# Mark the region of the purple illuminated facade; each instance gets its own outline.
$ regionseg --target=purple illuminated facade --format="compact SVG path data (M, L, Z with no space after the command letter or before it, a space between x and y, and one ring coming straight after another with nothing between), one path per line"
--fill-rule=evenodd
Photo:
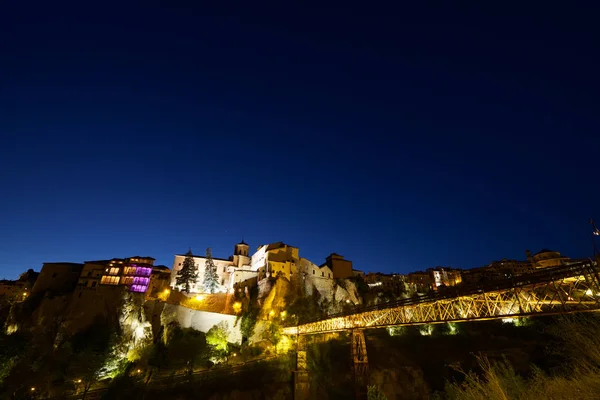
M105 274L102 278L102 284L115 285L123 285L129 287L130 292L145 293L148 289L150 282L150 277L152 273L152 264L148 263L148 261L135 259L113 259L108 262L108 268L106 268ZM142 263L130 263L130 261L142 261ZM147 258L150 259L152 263L154 259Z

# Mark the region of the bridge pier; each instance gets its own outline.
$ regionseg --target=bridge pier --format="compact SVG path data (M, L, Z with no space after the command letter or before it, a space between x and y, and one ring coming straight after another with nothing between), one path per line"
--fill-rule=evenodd
M307 338L303 335L297 335L297 364L296 369L294 372L294 400L308 400L310 396L310 379L307 364L307 348L306 344Z
M352 330L351 349L353 363L355 392L357 400L366 399L367 393L367 388L369 381L369 373L366 343L363 330Z

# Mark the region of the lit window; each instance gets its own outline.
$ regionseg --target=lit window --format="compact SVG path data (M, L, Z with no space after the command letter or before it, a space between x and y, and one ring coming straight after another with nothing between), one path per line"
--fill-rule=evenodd
M106 276L102 276L101 280L101 284L116 285L118 285L120 278L117 276L108 276L104 275Z

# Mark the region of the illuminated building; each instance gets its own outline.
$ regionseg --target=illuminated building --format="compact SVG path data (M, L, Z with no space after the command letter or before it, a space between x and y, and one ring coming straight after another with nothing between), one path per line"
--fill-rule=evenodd
M318 266L310 261L299 256L299 248L280 242L259 246L254 254L249 255L249 245L242 241L234 246L234 254L227 259L214 257L212 258L215 265L219 284L218 292L231 292L235 287L247 286L247 282L253 285L266 278L285 278L289 280L297 274L314 279L334 279L334 272L326 265ZM191 293L199 293L203 291L202 286L204 277L206 260L205 256L191 255L198 270L198 278L196 282L191 283L190 288ZM176 280L177 272L182 268L186 255L177 254L173 264L171 279L171 286L176 288Z
M492 281L507 279L523 275L532 273L539 269L573 264L585 261L585 259L573 259L563 256L559 252L546 249L543 249L534 255L528 250L526 250L527 260L519 260L503 259L499 261L494 261L487 265L481 267L465 270L462 272L464 284L480 284Z
M410 286L411 284L415 290L420 293L425 293L431 290L437 290L442 287L449 287L454 286L462 282L462 270L448 267L437 267L435 268L429 268L425 271L420 271L409 273L407 280Z
M332 253L326 258L326 262L320 267L327 266L331 269L334 279L344 279L353 277L357 275L360 271L353 270L352 261L344 259L343 256L336 253Z
M85 261L77 283L77 287L78 291L89 290L95 290L101 286L126 286L130 292L143 293L148 293L163 290L168 284L170 272L166 266L153 266L155 259L151 257L143 257L136 256L127 258L115 258L108 260Z
M364 279L371 291L378 292L386 292L391 293L397 296L407 292L407 284L408 279L407 275L397 274L371 273L365 275Z

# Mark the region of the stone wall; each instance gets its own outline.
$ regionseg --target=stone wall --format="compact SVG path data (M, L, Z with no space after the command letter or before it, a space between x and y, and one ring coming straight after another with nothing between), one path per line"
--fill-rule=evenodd
M179 305L166 304L163 310L162 317L162 325L168 324L171 321L175 321L183 328L190 328L207 333L213 326L225 321L228 326L228 341L232 343L241 343L242 337L239 322L236 327L236 316L190 309Z

